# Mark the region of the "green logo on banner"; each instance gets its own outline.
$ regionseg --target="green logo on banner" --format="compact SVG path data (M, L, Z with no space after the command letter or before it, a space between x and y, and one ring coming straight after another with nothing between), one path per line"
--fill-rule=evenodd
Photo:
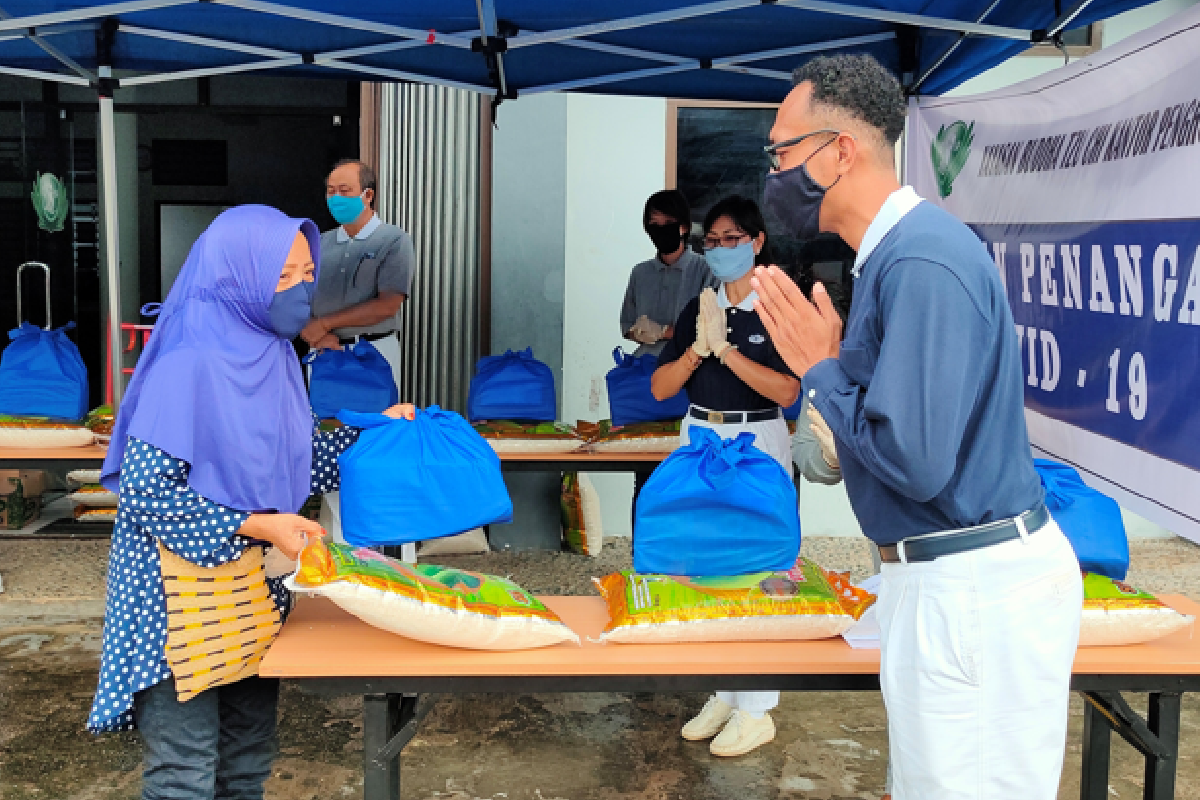
M39 227L49 232L57 232L63 229L68 210L68 201L67 192L61 181L51 173L38 173L30 196L39 221Z
M960 120L948 126L941 126L931 145L931 161L936 177L940 196L944 198L951 194L953 183L967 162L973 140L974 121L968 124Z

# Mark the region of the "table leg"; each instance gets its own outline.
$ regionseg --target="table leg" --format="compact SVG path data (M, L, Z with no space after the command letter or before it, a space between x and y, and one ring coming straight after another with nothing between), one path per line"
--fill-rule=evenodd
M1095 706L1085 698L1082 744L1081 800L1107 800L1110 770L1111 738L1112 731L1108 722Z
M1144 800L1173 800L1175 793L1175 783L1178 758L1181 711L1181 694L1173 692L1150 693L1147 725L1166 753L1162 757L1147 758L1146 762Z
M378 758L401 727L400 714L402 696L394 694L364 695L363 711L364 765L364 800L400 800L400 786L399 758L382 759Z

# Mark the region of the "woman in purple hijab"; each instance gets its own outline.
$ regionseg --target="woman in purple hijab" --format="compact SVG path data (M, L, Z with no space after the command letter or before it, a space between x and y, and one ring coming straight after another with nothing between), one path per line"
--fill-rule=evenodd
M290 595L278 579L262 578L261 550L269 544L293 560L308 537L322 534L320 526L296 514L309 495L338 490L337 456L358 439L354 428L321 434L312 415L292 341L309 319L319 251L317 226L264 206L241 206L222 213L195 243L165 303L118 414L101 481L121 497L109 560L103 652L98 686L88 724L94 733L138 728L144 741L143 799L201 800L261 798L274 755L278 681L257 677L257 660L290 606ZM180 592L166 592L163 576L185 576L200 588L249 587L234 600L181 609ZM227 638L195 636L182 645L187 630L209 630ZM412 419L413 407L402 404L384 413ZM247 636L247 617L267 634Z

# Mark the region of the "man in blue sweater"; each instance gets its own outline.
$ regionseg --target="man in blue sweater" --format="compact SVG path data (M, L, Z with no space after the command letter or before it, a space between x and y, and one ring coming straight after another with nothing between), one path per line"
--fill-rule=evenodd
M838 315L819 283L810 302L775 266L756 271L760 315L785 363L802 379L803 392L833 433L847 491L863 531L878 544L883 564L878 613L882 629L882 687L888 712L893 796L898 800L1053 800L1057 794L1066 734L1071 666L1077 641L1083 595L1078 564L1066 539L1045 510L1024 421L1021 358L1010 309L996 269L979 239L960 221L900 185L895 176L894 146L903 128L904 100L898 81L870 56L817 57L795 71L793 89L779 111L767 151L774 167L766 182L765 201L799 239L834 231L857 252L853 301L843 342Z

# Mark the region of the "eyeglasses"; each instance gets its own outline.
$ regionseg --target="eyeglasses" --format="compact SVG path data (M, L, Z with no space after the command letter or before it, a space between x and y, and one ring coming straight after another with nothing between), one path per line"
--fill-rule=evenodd
M765 146L763 149L769 160L773 171L779 171L781 168L781 161L779 151L792 147L811 137L824 134L840 135L840 131L827 129L823 129L777 143Z
M732 234L721 237L707 237L704 239L703 246L705 250L711 250L719 247L732 248L736 247L745 240L750 238L748 234L743 233L739 234Z

